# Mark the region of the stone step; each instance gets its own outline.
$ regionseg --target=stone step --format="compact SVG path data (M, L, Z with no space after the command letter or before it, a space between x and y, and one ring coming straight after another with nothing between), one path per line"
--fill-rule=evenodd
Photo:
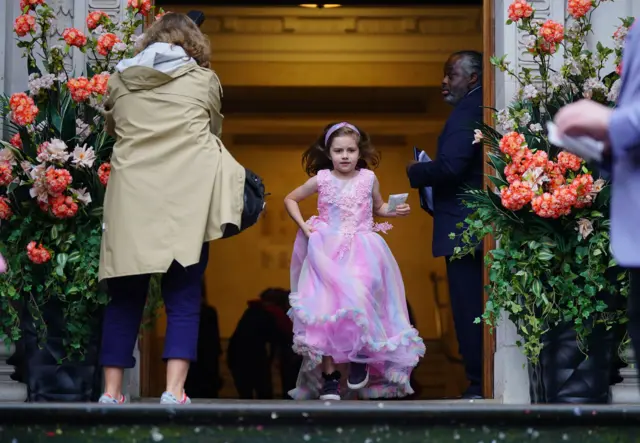
M291 401L216 401L176 407L140 403L121 406L104 406L93 404L0 404L0 442L132 442L194 442L235 443L300 442L373 443L377 442L420 443L448 443L485 442L516 443L535 441L547 443L564 442L596 443L637 441L640 430L640 407L570 405L566 406L509 406L489 403L404 401L390 402L362 401L353 402Z

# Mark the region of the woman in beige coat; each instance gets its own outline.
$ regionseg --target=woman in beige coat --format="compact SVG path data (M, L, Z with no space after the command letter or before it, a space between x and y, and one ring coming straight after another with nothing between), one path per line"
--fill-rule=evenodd
M117 139L111 161L112 168L105 198L103 233L100 262L100 279L106 279L111 300L105 312L101 358L105 371L105 392L99 402L117 404L125 401L122 391L123 371L136 365L133 352L142 317L151 274L163 273L162 288L168 320L163 358L167 363L167 386L160 403L169 404L190 403L183 388L190 362L196 359L202 278L208 259L208 241L222 237L226 224L239 226L243 207L245 171L231 156L220 141L222 117L220 113L222 91L218 78L209 68L209 47L207 39L187 16L182 14L167 14L148 29L136 57L120 62L109 82L109 96L105 109L107 131Z

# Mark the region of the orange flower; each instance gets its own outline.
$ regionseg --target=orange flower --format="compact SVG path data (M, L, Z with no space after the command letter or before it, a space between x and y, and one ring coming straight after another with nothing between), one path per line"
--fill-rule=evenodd
M525 136L516 132L509 132L503 136L499 143L500 151L512 157L516 155L521 150L526 147Z
M66 190L73 180L68 170L64 169L58 169L51 167L45 172L46 178L46 182L49 193L53 196L57 196Z
M9 204L9 199L6 197L0 197L0 220L6 220L10 219L13 214L12 210Z
M558 44L563 40L564 36L564 27L559 23L555 21L551 20L547 20L541 27L539 31L539 35L548 43L553 44Z
M521 209L533 199L534 193L529 183L523 182L516 180L508 187L503 187L501 191L501 200L502 204L505 208L513 211L517 211Z
M545 41L541 41L538 47L540 52L542 53L546 53L552 55L556 52L558 46L554 43L550 43Z
M29 10L35 10L38 4L39 5L44 5L46 1L42 0L21 0L20 3L20 11L24 11L28 6Z
M38 246L34 240L28 244L27 249L27 253L28 257L33 263L38 264L42 264L48 262L51 258L51 253L40 243Z
M87 38L82 32L75 28L67 28L63 31L62 36L66 43L70 46L74 46L80 48L84 46L87 42Z
M105 186L107 186L108 181L110 177L111 167L110 163L104 163L99 167L98 172L98 176L101 183Z
M579 18L585 16L589 11L592 8L593 4L592 0L569 0L568 5L568 10L569 14L575 18Z
M594 182L593 176L590 174L584 174L576 176L569 186L574 190L577 196L577 200L575 204L575 208L583 208L590 205L593 201L593 195L592 193Z
M90 31L96 28L102 23L109 20L109 16L103 11L91 11L87 16L86 21L87 27Z
M524 18L529 18L533 13L533 9L531 5L525 0L515 0L508 8L508 16L511 21L516 22Z
M0 186L8 186L13 180L13 173L11 164L5 161L0 163Z
M50 198L50 204L51 210L54 216L61 219L68 218L75 216L78 210L78 205L74 202L73 197L69 196L60 195L55 197Z
M107 56L112 49L115 44L120 42L120 40L115 34L111 33L106 33L98 37L97 44L97 49L100 55Z
M85 77L80 77L69 80L66 85L70 92L73 100L79 103L84 101L88 99L92 93L92 89L89 80Z
M574 154L570 153L566 151L563 151L558 154L558 164L563 171L570 170L576 172L582 167L583 159Z
M504 173L509 183L512 183L522 178L522 174L530 167L530 163L533 157L531 150L525 146L524 148L516 152L512 157L512 162L507 165L504 170Z
M23 145L20 134L18 132L11 137L10 142L11 145L18 149L22 149Z
M11 96L9 105L12 115L12 121L21 126L25 126L34 122L39 110L35 104L34 100L25 93L16 93Z
M532 156L527 169L533 167L546 167L548 163L548 155L545 151L539 150L532 155Z
M97 74L93 76L90 82L90 87L91 91L97 94L105 96L107 92L107 87L110 75L107 73L103 73L101 74Z
M14 26L14 30L16 34L20 37L24 37L29 33L35 31L36 27L36 21L34 17L28 14L24 14L19 16L15 19Z
M149 0L128 0L128 8L130 9L139 10L140 14L147 16L151 9L151 1Z
M558 164L551 161L548 161L545 167L545 172L550 180L548 184L549 190L553 191L559 188L565 184L565 179L564 174L562 168Z

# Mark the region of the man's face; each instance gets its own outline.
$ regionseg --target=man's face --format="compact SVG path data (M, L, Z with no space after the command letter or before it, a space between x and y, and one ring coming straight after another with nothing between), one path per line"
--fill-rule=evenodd
M468 75L463 68L463 64L464 60L459 56L452 56L446 63L444 69L444 77L442 81L442 92L444 100L451 105L455 105L472 89L471 87L477 80L476 74Z

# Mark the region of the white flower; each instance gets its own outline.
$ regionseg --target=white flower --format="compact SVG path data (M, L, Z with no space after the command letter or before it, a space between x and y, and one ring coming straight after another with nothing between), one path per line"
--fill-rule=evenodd
M526 49L532 49L536 46L538 38L534 35L527 35L522 38L522 42Z
M64 163L69 159L70 155L67 151L67 146L62 140L56 139L52 139L51 141L42 145L42 149L37 157L38 161L43 162L47 161L51 162L55 162Z
M518 119L520 127L521 126L526 126L530 123L532 118L530 114L528 112L524 112Z
M89 106L90 106L95 109L101 113L105 112L104 111L104 104L103 104L105 97L103 97L99 99L93 95L89 97Z
M90 125L86 123L81 119L76 119L76 135L79 141L81 142L85 140L90 134L90 129L91 131Z
M582 218L577 221L576 232L577 230L584 240L585 239L592 233L594 229L593 228L592 222L587 219L583 218Z
M81 188L83 189L70 189L70 190L72 194L77 200L85 205L86 205L90 204L92 200L90 195L86 188Z
M33 185L30 191L30 196L33 198L37 198L39 202L48 203L48 191L46 181L46 167L43 163L31 168L30 175L33 181Z
M544 168L541 167L529 168L522 176L523 181L529 183L533 192L537 192L542 185L549 180L548 176L544 172Z
M543 131L543 128L541 124L537 123L534 123L529 126L529 130L533 133L539 133Z
M85 144L81 147L76 147L73 152L73 157L72 162L76 167L83 167L90 168L96 160L96 156L93 147L89 147Z
M497 124L503 132L508 132L512 131L516 126L516 124L512 117L509 114L507 109L503 109L498 112L496 116L497 120Z
M123 52L127 50L127 45L123 42L119 42L115 43L112 49L113 52L117 52L118 53Z
M0 150L0 162L3 163L7 163L11 165L12 166L16 165L16 159L11 149L7 148L3 148L1 149Z
M53 74L46 74L40 77L37 73L29 74L28 87L31 95L34 96L38 94L42 90L47 90L52 88L54 82L58 78Z
M565 84L565 80L562 76L561 74L554 72L549 77L549 81L552 88L552 89L556 90L563 86Z
M617 79L613 84L608 94L607 95L607 99L612 102L616 102L618 99L621 87L621 79Z
M20 163L20 165L21 167L24 172L29 175L34 165L29 162L30 161L25 160Z
M607 89L603 82L602 82L596 78L589 78L584 81L583 87L583 96L588 99L592 99L594 92L598 91L603 92L607 92Z
M580 63L572 57L568 57L565 61L565 62L564 66L567 68L568 72L572 75L579 75L581 72Z
M575 39L579 37L580 37L580 23L574 20L571 20L569 24L565 27L565 36L570 39Z
M539 92L535 85L531 84L529 84L524 87L523 91L523 95L524 99L531 100L536 98L539 94Z
M481 130L477 129L475 129L474 132L474 140L472 144L477 144L482 143L483 137Z
M624 46L624 42L629 31L629 30L630 29L623 25L622 25L617 28L613 35L614 44L616 49L620 49Z
M104 27L103 25L100 25L95 28L94 29L92 32L97 35L101 35L107 32Z

